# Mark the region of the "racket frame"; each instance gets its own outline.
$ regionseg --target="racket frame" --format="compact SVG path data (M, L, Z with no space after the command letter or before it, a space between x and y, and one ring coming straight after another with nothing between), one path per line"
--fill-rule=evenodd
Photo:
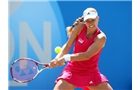
M16 60L15 60L12 64L10 68L10 72L13 79L15 81L19 83L26 83L31 81L37 77L39 73L43 71L45 69L49 68L49 64L45 63L41 63L31 58L20 58ZM15 63L21 60L29 60L35 63L37 67L37 73L36 74L32 79L28 80L23 80L25 81L18 80L15 78L14 77L12 72L12 68ZM39 65L43 66L41 67L43 68L39 69Z

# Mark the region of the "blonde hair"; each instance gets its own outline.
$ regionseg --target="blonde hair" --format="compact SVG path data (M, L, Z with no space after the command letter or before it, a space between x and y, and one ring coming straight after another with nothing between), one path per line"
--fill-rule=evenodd
M72 26L70 26L66 27L68 37L70 35L74 27L80 23L81 22L83 22L83 16L78 18L77 18Z

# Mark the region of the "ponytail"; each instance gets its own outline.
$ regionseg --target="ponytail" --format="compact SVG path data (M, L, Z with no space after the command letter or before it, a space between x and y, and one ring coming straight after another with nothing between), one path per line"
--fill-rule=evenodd
M70 26L66 27L68 37L70 35L74 27L80 23L81 22L83 22L83 17L81 17L77 19L76 20L72 26Z

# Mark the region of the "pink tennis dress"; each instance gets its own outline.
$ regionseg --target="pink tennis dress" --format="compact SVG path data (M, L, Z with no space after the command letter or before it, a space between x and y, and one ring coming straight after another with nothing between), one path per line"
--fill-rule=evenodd
M70 61L63 70L63 71L60 75L55 82L56 82L57 84L58 80L63 79L72 84L78 87L95 86L102 82L108 82L108 79L102 74L101 74L99 69L98 68L98 62L100 54L102 50L100 50L96 55L92 56L89 60L79 61ZM73 53L85 52L88 49L90 45L94 43L94 40L96 36L100 33L100 29L97 29L93 36L91 37L93 38L87 39L86 36L86 32L87 28L85 24L83 28L83 29L80 33L76 39L74 48L74 52Z

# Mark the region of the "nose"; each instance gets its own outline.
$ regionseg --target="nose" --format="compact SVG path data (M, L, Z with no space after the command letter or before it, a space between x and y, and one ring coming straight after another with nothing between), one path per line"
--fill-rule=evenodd
M89 24L92 24L92 21L89 21Z
M89 22L89 25L92 25L92 22Z

